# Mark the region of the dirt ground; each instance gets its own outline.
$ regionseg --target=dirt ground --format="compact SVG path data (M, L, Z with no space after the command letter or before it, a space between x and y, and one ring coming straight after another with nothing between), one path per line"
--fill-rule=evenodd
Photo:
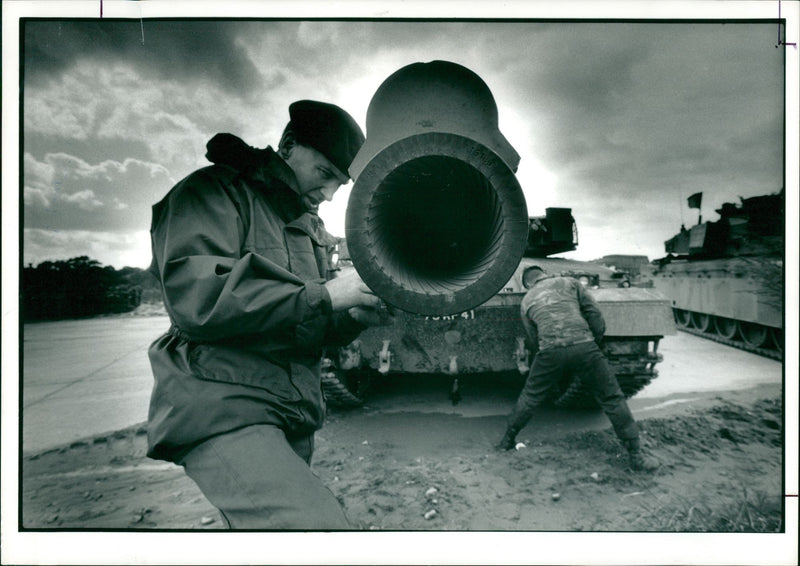
M366 406L352 411L331 410L325 426L318 434L313 469L338 497L357 530L422 531L584 531L779 532L783 530L782 411L780 399L760 397L749 392L731 392L676 415L639 421L644 445L663 464L654 474L632 472L611 430L573 432L550 438L535 438L536 428L529 426L518 437L526 446L510 452L497 452L493 447L504 429L502 417L465 417L452 414L388 412ZM222 529L221 518L179 467L145 458L145 429L142 425L25 457L22 461L22 527L29 529L122 529L129 530Z

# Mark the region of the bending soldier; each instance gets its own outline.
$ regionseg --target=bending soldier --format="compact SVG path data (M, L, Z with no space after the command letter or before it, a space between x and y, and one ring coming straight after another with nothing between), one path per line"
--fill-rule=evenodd
M642 453L637 427L618 384L600 347L605 330L605 322L594 300L577 280L567 277L548 277L540 267L532 266L523 271L523 284L528 290L521 304L522 318L535 358L524 387L508 420L506 432L498 448L509 450L514 447L517 434L527 424L537 407L547 400L553 386L563 378L576 377L589 387L611 423L616 434L629 453L631 467L636 470L652 470L658 467L658 462Z

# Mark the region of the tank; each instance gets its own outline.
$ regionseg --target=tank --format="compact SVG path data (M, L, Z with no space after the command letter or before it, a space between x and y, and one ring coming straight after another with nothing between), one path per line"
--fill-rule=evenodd
M662 337L676 332L669 301L653 289L633 285L625 273L599 264L547 256L576 249L578 240L576 223L569 208L547 208L545 216L529 217L527 241L524 254L511 276L499 291L480 305L458 313L426 315L399 310L393 312L394 322L386 325L367 328L358 339L346 347L327 353L323 375L323 389L330 405L348 407L361 405L365 399L371 382L382 375L400 377L413 374L445 374L453 377L451 392L454 401L458 399L458 376L479 374L486 379L518 379L521 384L527 376L532 360L521 319L520 304L525 293L521 280L523 271L536 263L550 274L574 277L582 282L597 301L606 321L605 347L607 356L626 397L631 397L657 377L656 365L663 359L657 348ZM571 408L595 408L595 401L579 382L561 383L552 401L557 406ZM338 270L350 269L351 260L344 239L338 250Z
M446 60L409 64L390 75L375 92L366 114L366 139L348 171L354 180L345 218L345 242L338 251L338 269L354 269L385 305L384 318L394 312L394 323L367 329L354 343L326 354L323 387L330 404L360 404L373 376L396 374L445 374L453 376L453 399L458 396L458 376L469 374L527 374L531 361L519 312L522 297L521 270L532 261L548 262L546 256L572 249L577 245L577 231L570 209L548 209L544 217L528 217L526 201L515 174L520 157L499 130L498 108L487 84L471 70ZM630 396L655 377L658 339L675 328L669 303L648 289L633 289L611 269L555 259L545 267L552 273L565 273L583 279L599 299L609 327L608 350L624 391ZM566 384L555 402L565 406L590 402L578 384Z
M783 280L784 228L784 192L774 194L739 199L740 203L726 203L716 210L719 220L702 222L688 229L683 226L677 234L665 242L666 256L654 262L653 280L656 288L670 299L678 329L775 359L782 359L783 343Z

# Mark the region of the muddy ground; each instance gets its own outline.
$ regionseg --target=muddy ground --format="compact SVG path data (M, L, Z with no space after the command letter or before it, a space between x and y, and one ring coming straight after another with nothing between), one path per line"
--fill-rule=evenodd
M318 434L313 469L337 496L357 529L417 531L447 530L530 531L646 531L779 532L784 529L782 471L782 406L778 395L765 397L750 390L709 397L704 403L670 416L640 420L643 443L663 465L652 474L632 472L610 429L575 431L540 439L535 426L528 426L518 437L526 446L511 452L497 452L493 447L504 429L502 416L470 417L434 412L389 412L368 406L351 411L331 410L325 426ZM222 529L218 514L179 467L145 458L145 429L142 425L37 454L26 455L22 460L22 526L31 529Z

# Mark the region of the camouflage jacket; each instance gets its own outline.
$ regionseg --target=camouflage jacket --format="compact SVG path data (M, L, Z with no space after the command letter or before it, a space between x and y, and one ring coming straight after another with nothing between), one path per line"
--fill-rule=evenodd
M605 329L605 322L595 301L577 280L567 277L546 277L537 281L527 292L521 303L522 320L527 332L531 348L535 351L593 341L601 342Z

